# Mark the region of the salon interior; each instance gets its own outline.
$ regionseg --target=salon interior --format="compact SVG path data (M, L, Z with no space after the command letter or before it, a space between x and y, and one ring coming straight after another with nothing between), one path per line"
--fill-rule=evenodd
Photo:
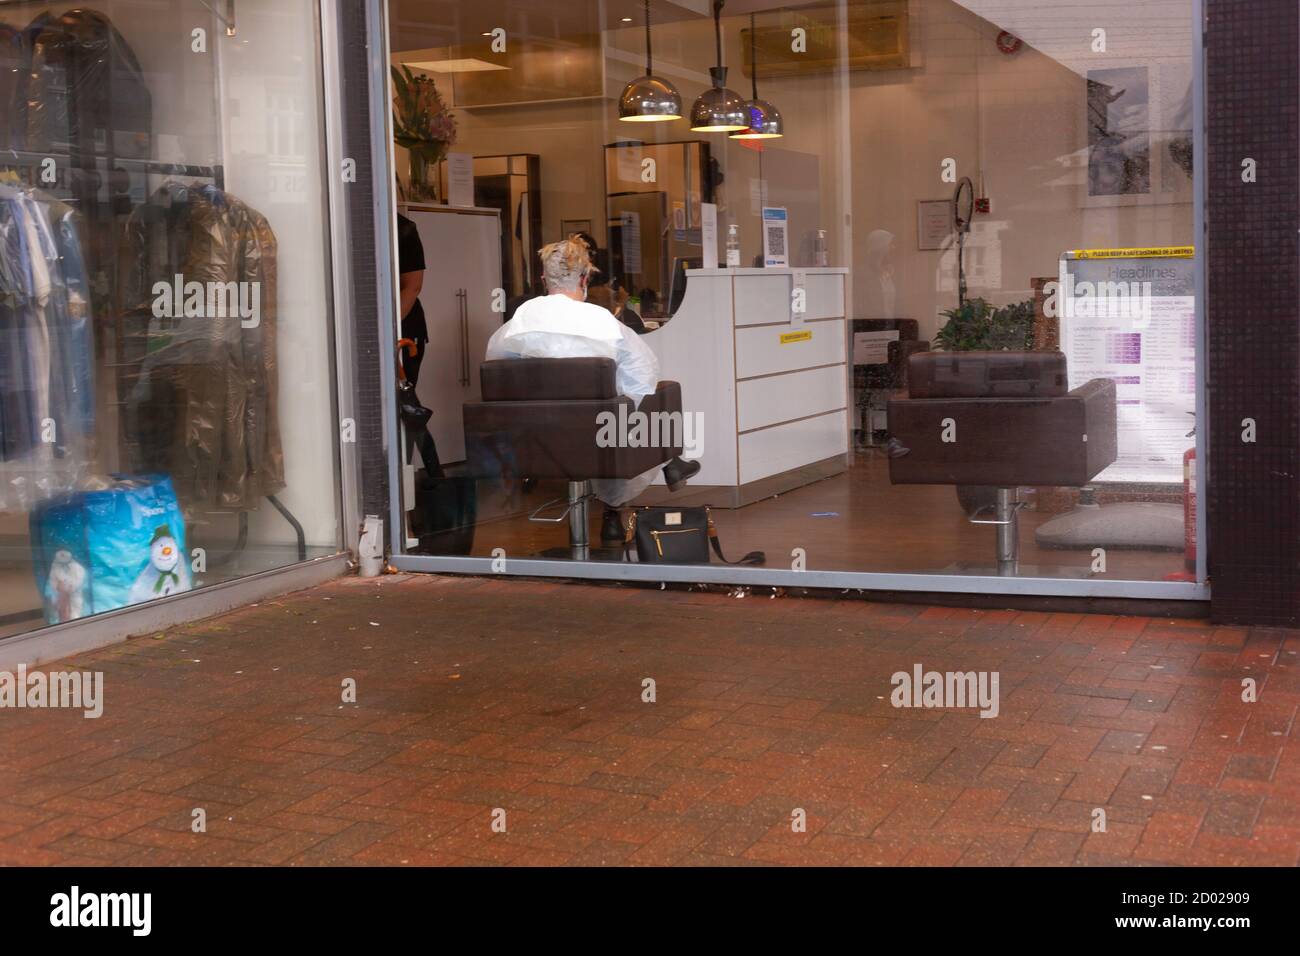
M602 509L587 481L631 477L677 453L702 467L676 492L657 479L632 505L708 506L727 557L763 551L769 567L912 574L1196 582L1195 416L1198 388L1192 169L1192 14L1189 0L1151 0L1141 18L1115 17L1112 4L1034 0L829 0L775 5L769 0L389 0L396 208L418 231L424 267L418 299L428 337L400 329L422 353L412 392L431 416L403 417L402 487L407 553L443 556L532 556L564 561L627 561L618 542L602 541ZM486 342L523 302L544 292L538 249L579 233L593 249L587 300L610 310L654 351L663 383L655 409L682 413L655 448L621 434L617 450L599 443L592 408L619 409L618 397L553 378L521 392L484 377ZM422 457L426 432L436 448L437 474Z

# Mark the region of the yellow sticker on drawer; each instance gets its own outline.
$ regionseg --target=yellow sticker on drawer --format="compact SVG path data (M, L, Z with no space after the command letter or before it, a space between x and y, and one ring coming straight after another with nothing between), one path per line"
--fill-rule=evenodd
M780 341L782 345L789 344L796 342L809 341L812 339L812 330L804 330L799 332L784 333L780 335Z

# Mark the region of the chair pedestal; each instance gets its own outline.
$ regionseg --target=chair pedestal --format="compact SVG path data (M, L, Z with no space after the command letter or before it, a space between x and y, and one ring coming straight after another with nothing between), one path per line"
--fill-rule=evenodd
M535 522L557 524L567 520L569 532L569 549L549 549L542 554L547 557L568 557L574 560L590 560L592 556L589 538L588 504L592 497L590 480L569 480L567 486L567 498L548 501L530 514L529 520ZM565 509L556 517L543 517L542 512L562 503Z
M588 560L590 556L588 505L591 494L590 480L568 482L568 510L570 554L573 560Z
M992 507L993 517L988 519L980 518L980 514L989 509L981 508L968 517L972 524L994 525L996 529L996 550L997 572L998 576L1017 576L1019 572L1019 511L1023 504L1016 499L1016 489L1001 487L996 489L995 503Z

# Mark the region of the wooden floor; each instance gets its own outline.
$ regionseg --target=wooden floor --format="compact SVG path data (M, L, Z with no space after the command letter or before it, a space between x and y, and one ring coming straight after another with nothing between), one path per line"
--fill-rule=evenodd
M714 516L724 550L732 560L751 550L765 550L769 567L790 566L792 549L803 548L809 570L916 572L951 570L953 564L993 567L995 529L969 524L951 486L890 485L886 459L877 451L858 452L848 472L736 510L715 509ZM542 483L526 496L517 486L493 488L479 482L479 522L472 554L486 557L499 547L509 555L532 555L567 544L567 525L530 523L526 515L545 501L565 494L560 483ZM1108 550L1106 577L1135 580L1160 580L1183 569L1183 554L1164 550ZM1020 513L1020 558L1022 566L1087 571L1092 563L1091 552L1041 549L1034 544L1034 528L1055 515L1034 511L1031 505ZM591 508L591 543L598 544L601 506ZM671 501L663 487L649 491L638 503Z

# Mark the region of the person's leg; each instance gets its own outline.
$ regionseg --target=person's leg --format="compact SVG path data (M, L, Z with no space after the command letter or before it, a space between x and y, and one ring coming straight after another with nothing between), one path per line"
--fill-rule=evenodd
M700 461L689 461L675 455L669 462L662 466L663 474L669 491L673 492L677 491L686 484L686 482L700 471L701 465Z
M649 487L661 468L657 466L631 479L593 479L591 483L593 495L605 505L601 532L602 544L615 545L622 543L624 535L623 525L619 508L632 501Z

